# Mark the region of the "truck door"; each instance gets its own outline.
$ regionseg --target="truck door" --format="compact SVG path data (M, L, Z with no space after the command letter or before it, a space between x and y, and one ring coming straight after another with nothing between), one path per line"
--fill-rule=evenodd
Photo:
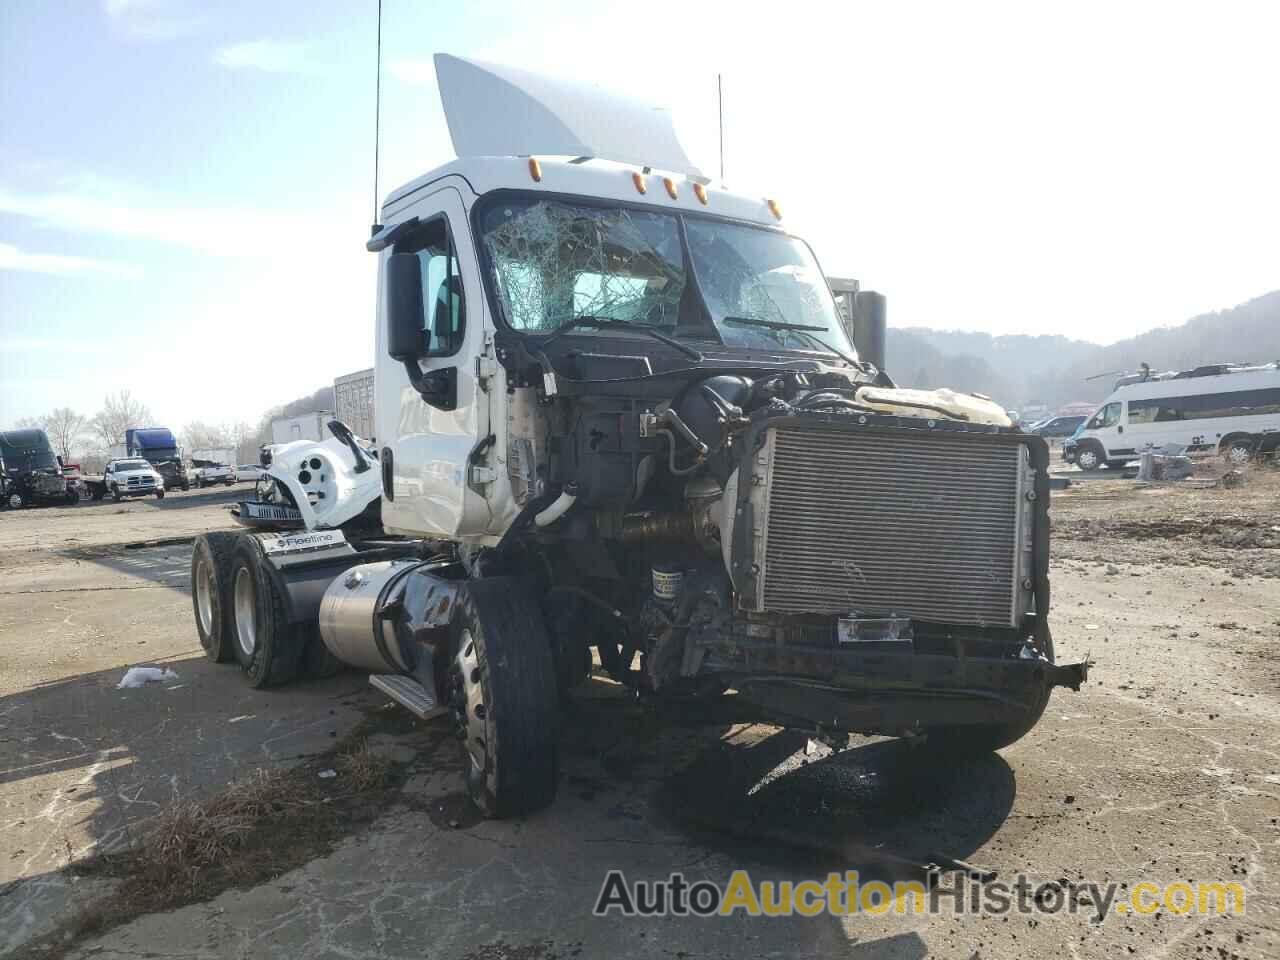
M375 389L375 419L383 482L383 525L390 530L424 536L464 537L482 534L490 519L482 471L491 445L489 399L479 383L477 358L486 351L485 318L478 265L470 242L464 205L458 190L448 186L419 201L409 212L417 220L398 232L393 245L381 253Z

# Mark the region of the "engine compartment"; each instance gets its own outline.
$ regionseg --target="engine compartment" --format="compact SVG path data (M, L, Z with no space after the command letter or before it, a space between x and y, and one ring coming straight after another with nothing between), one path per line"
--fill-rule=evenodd
M731 686L747 692L763 678L822 686L850 704L858 689L883 691L885 684L972 694L977 673L962 669L967 657L1011 663L1014 673L986 676L993 687L978 696L1001 709L1030 706L1054 669L1048 627L1047 452L1042 441L1016 431L1003 410L985 397L881 386L875 369L815 363L805 370L689 370L685 376L595 377L579 364L556 364L557 375L510 380L506 470L522 511L497 549L464 555L470 575L535 569L546 587L545 609L563 687L585 678L595 657L613 678L647 694L718 693ZM772 462L781 438L799 438L786 471Z

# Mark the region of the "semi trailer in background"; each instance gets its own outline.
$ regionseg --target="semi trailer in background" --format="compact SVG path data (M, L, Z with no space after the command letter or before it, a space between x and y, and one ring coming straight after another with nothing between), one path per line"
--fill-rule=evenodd
M338 377L334 381L335 412L338 419L346 424L356 436L367 439L375 438L374 415L374 368L365 370Z
M333 411L315 411L292 417L284 417L273 420L271 424L272 444L280 444L303 440L318 442L329 436L326 424L335 417Z

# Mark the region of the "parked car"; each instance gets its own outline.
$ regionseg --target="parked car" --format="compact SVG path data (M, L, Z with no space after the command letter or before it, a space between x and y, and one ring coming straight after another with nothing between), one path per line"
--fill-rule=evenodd
M221 483L227 485L233 485L236 481L236 470L227 464L223 463L200 459L192 459L193 466L192 479L197 488L202 488L209 485Z
M1081 415L1051 417L1041 421L1028 429L1028 432L1050 439L1071 437L1088 417Z
M1125 378L1073 436L1071 458L1081 469L1118 468L1137 458L1145 450L1174 446L1183 448L1189 453L1219 453L1231 466L1243 465L1256 455L1268 453L1280 447L1280 362L1251 366L1212 364L1185 371L1153 375L1140 379ZM1069 459L1064 445L1063 458Z
M262 466L255 464L244 464L236 467L235 474L235 478L237 482L256 482L265 472Z
M100 500L107 495L117 502L127 497L133 497L154 495L158 500L165 496L164 479L151 463L139 457L109 460L102 477L84 477L83 482L92 500Z

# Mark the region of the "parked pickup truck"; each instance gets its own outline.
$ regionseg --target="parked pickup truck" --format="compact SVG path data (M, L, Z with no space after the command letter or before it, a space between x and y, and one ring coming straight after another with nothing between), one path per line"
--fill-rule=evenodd
M92 500L99 501L108 495L117 502L127 497L133 497L153 495L160 500L165 494L163 478L151 463L141 458L128 458L108 461L103 476L81 478Z
M236 482L235 468L227 464L200 459L192 459L194 468L192 478L197 488L219 483L231 485Z

